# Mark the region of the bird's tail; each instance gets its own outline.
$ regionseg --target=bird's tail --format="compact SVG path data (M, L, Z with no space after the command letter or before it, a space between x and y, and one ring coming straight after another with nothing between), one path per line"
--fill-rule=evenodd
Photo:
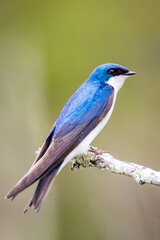
M28 203L24 210L24 213L26 213L29 209L32 206L37 214L40 211L41 207L49 192L55 178L57 174L57 171L53 171L48 175L47 175L40 180L39 181L38 185L34 194L30 201Z

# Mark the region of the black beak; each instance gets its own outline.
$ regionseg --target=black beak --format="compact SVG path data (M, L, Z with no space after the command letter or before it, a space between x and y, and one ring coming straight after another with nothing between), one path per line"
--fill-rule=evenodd
M125 73L125 75L133 75L137 73L132 71L127 71L129 72Z

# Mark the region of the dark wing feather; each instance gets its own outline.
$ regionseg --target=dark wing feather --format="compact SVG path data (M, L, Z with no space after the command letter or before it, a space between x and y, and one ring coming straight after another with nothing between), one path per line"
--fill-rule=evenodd
M24 213L26 213L32 205L36 213L38 213L41 207L49 192L55 178L57 174L58 169L57 171L53 171L48 175L45 176L41 179L40 179L35 192L33 196L29 202L28 203L24 210Z
M54 124L49 133L45 141L40 149L40 150L37 155L36 158L31 167L34 165L35 165L36 162L40 160L38 159L41 159L43 155L44 155L50 144L52 136L53 136L55 128L55 124Z
M49 172L54 169L57 165L61 163L68 154L89 134L106 115L110 109L113 102L114 92L113 90L112 93L105 102L98 102L95 107L90 109L86 112L81 115L78 119L76 118L72 123L67 123L63 125L59 131L55 134L52 142L45 152L46 147L45 146L48 145L48 140L46 144L44 144L44 150L43 147L40 154L37 158L36 164L32 165L31 169L28 172L6 196L8 198L13 197L24 189L29 186L37 180L42 178ZM52 135L49 135L49 139L50 137Z

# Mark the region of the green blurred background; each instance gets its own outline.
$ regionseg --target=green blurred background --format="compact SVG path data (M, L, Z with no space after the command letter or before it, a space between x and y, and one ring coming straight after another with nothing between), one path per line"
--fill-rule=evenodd
M95 0L83 1L60 1L0 0L0 107L1 115L0 119L1 133L1 168L0 179L1 189L0 212L0 238L10 240L25 239L23 240L44 239L64 240L73 239L107 239L111 240L160 239L160 188L152 186L139 186L130 178L101 171L97 169L82 169L71 173L69 163L58 177L40 213L36 215L32 210L23 216L23 209L35 189L35 185L19 195L14 202L7 201L2 198L9 190L27 171L35 158L35 150L42 144L52 125L58 116L64 104L73 93L98 65L109 62L119 63L137 72L136 76L128 79L119 94L111 119L104 130L92 144L103 149L108 149L113 155L119 159L138 163L156 169L160 169L159 151L160 139L160 93L160 75L159 71L160 55L160 1L135 0L131 1L124 0L106 1Z

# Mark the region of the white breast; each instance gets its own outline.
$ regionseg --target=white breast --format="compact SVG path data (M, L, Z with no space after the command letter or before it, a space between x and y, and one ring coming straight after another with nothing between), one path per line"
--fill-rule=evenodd
M58 174L67 163L76 156L80 154L86 154L89 146L94 139L100 132L104 127L108 121L112 113L114 106L117 94L116 90L114 93L113 103L109 111L103 120L89 133L86 137L64 160L62 164L59 169Z

